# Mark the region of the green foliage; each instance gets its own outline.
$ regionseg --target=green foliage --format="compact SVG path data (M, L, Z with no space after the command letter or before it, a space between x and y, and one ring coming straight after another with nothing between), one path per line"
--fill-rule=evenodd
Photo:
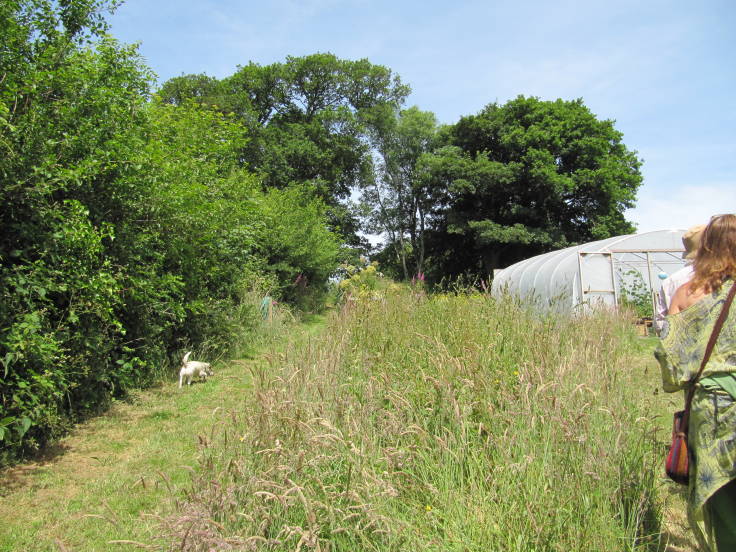
M135 354L121 346L126 332L119 315L124 303L124 269L106 250L118 237L115 220L130 213L130 200L116 184L131 168L120 160L135 142L149 77L133 48L120 47L113 39L102 39L94 49L84 46L106 28L101 13L108 3L79 0L58 4L36 0L5 4L0 14L8 41L0 61L0 112L4 155L0 156L0 308L0 356L3 360L0 401L4 440L0 461L15 451L39 446L65 429L72 420L94 411L134 378L141 363ZM119 359L121 370L111 369Z
M282 190L270 189L259 198L260 215L263 225L263 231L259 238L260 250L268 261L265 271L274 275L278 284L278 289L273 291L285 299L308 304L311 295L324 293L327 280L336 268L340 251L340 245L335 234L329 230L326 219L326 206L313 192L304 186L294 186Z
M578 243L633 232L633 227L624 218L623 212L632 205L642 179L636 154L626 148L610 120L598 120L580 100L551 102L521 96L503 105L490 104L478 115L465 117L445 132L448 145L422 157L418 171L425 186L433 191L434 202L437 209L428 240L429 269L435 278L466 273L487 274L494 269L540 253Z
M221 83L216 78L201 74L199 75L184 75L179 77L175 77L166 82L158 91L158 96L166 103L177 106L185 104L188 101L196 101L200 103L211 105L222 105L223 99Z
M436 209L436 203L431 191L417 175L418 163L422 155L432 150L437 138L437 122L433 113L420 111L416 106L399 112L385 112L383 117L376 120L372 134L372 139L376 152L376 177L363 184L362 198L369 210L367 230L383 234L404 280L423 272L425 251L425 233L430 224L430 218Z
M0 17L7 41L0 57L0 179L0 463L38 448L65 431L70 424L104 408L112 398L164 376L172 360L177 363L184 346L215 357L248 341L247 331L261 321L256 308L242 308L244 295L270 288L292 297L295 276L308 276L311 290L320 289L336 265L337 241L328 228L324 207L311 191L291 189L264 194L260 180L241 166L247 133L239 118L183 100L171 105L148 97L152 76L133 47L123 46L103 35L105 2L71 0L60 3L33 0L2 4Z
M619 300L622 305L631 309L638 318L653 318L652 294L641 273L637 270L632 269L625 271L619 271L620 299Z
M359 265L345 264L341 265L340 272L342 278L339 282L338 287L343 301L356 300L360 301L366 299L379 300L385 297L385 293L388 289L395 290L396 285L387 280L384 276L378 269L379 263L375 261L368 263L367 259L361 257L361 261Z
M260 175L266 187L283 189L292 185L308 183L329 209L332 225L347 239L358 244L357 223L353 215L342 205L353 187L371 177L371 157L367 139L369 130L375 126L386 109L398 108L410 91L389 69L363 61L342 60L327 52L301 57L287 57L285 62L261 66L252 62L238 69L232 76L218 81L204 75L190 75L175 78L164 84L159 92L164 101L178 106L186 99L194 99L233 116L247 128L249 139L242 152L243 160Z

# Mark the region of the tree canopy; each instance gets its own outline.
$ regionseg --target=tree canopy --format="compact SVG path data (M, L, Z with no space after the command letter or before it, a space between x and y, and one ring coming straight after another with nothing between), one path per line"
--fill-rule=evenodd
M490 104L477 115L464 117L443 132L444 145L420 158L417 171L419 181L433 192L433 215L427 238L427 254L435 277L451 277L464 272L487 275L494 269L543 252L583 242L631 232L635 229L624 217L624 210L633 206L637 190L643 180L639 170L641 160L622 143L622 135L610 120L598 120L581 101L546 101L521 96L502 105Z
M386 116L373 130L371 136L374 149L375 177L362 184L362 199L367 209L366 221L368 230L377 233L383 233L387 239L385 251L400 268L399 274L405 279L423 272L425 252L425 233L430 224L429 218L436 208L436 198L417 173L418 162L422 155L432 151L437 140L437 124L435 114L413 107L399 112L394 116Z
M252 62L239 68L233 75L219 81L204 75L187 75L168 80L158 92L163 101L177 105L187 98L197 100L236 117L248 131L248 142L242 153L242 161L260 176L266 188L283 188L295 184L308 183L329 207L335 227L350 241L354 241L358 223L344 207L351 190L371 177L371 151L368 134L388 114L392 114L403 102L410 90L391 70L363 59L358 61L342 60L328 52L301 57L287 57L284 62L262 66Z

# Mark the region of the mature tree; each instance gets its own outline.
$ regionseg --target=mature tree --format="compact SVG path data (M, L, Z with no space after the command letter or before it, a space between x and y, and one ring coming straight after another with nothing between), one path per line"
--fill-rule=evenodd
M423 272L425 252L425 232L429 216L435 201L424 181L419 179L416 172L417 163L422 155L432 150L438 126L434 114L413 107L402 111L394 116L383 116L380 123L373 128L372 137L375 150L376 170L375 178L365 183L363 187L363 200L370 208L368 219L370 231L383 234L386 239L386 246L392 250L394 262L399 266L405 280L411 275Z
M239 68L235 74L217 83L204 76L177 77L163 86L160 92L163 100L176 104L186 97L195 98L236 116L249 130L249 141L243 152L243 161L260 175L266 187L285 188L294 184L308 183L330 208L334 224L348 238L355 238L357 223L345 208L345 201L354 187L369 178L371 173L371 155L367 132L387 106L396 110L410 91L389 69L363 60L354 61L342 60L329 53L320 53L302 57L288 57L285 62L262 66L252 63Z
M431 256L436 275L455 275L462 272L487 274L494 269L540 253L573 244L631 232L635 229L624 217L624 210L634 205L636 191L643 180L639 170L641 162L621 141L622 135L611 120L598 120L580 100L551 102L521 96L503 105L489 104L480 114L463 118L450 130L448 146L423 159L421 171L426 182L447 205L432 227Z

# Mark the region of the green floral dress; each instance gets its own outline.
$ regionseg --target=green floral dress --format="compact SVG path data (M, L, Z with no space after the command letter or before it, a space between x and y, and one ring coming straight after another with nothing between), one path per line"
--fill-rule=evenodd
M736 305L735 301L700 380L697 384L690 415L689 444L695 457L695 464L691 467L688 506L688 517L701 544L715 551L715 542L706 501L721 487L736 478L736 402L727 389L732 387L719 385L719 380L730 380L736 373ZM661 366L664 391L671 392L686 389L688 383L697 373L713 328L732 283L723 284L719 291L708 296L679 313L666 317L660 337L661 341L655 355Z

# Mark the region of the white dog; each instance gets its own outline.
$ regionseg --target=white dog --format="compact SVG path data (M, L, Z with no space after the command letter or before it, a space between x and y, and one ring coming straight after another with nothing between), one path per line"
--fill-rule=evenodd
M188 360L192 352L190 351L185 354L182 360L182 366L179 375L179 388L182 388L183 379L187 378L187 385L190 385L193 378L197 376L206 381L207 376L211 376L214 374L209 363Z

